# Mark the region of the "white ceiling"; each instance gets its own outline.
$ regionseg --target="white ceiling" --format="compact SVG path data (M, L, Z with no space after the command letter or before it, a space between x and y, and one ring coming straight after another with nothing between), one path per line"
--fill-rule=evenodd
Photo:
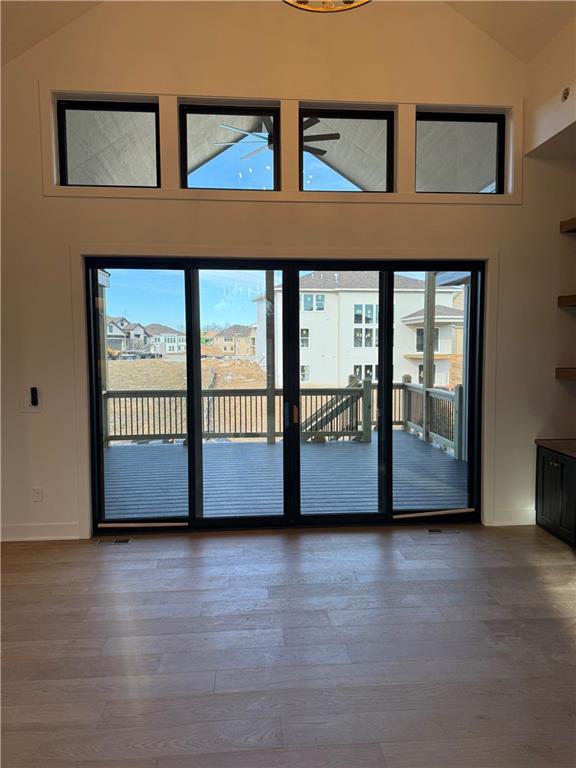
M531 2L502 0L498 2L471 2L447 2L449 6L525 62L534 57L570 19L576 15L576 3L571 0L541 2L537 0ZM0 0L2 9L2 63L9 61L80 16L101 3L97 2L78 2L71 0L56 2L49 0L30 2L26 0ZM266 2L280 2L280 0L262 0ZM188 2L196 2L201 0L188 0ZM138 3L134 3L136 13ZM382 3L388 0L375 0ZM234 0L241 3L246 0Z
M26 0L2 0L1 4L2 16L2 63L4 64L27 50L42 40L99 4L98 2L77 2L73 0L62 2L30 2Z
M448 2L447 4L462 15L524 62L529 62L576 14L576 2L567 1L559 2L551 0L547 2L505 2Z

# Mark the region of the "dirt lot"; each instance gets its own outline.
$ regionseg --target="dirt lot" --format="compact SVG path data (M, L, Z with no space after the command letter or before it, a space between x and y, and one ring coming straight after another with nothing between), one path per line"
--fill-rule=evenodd
M150 359L148 360L124 360L108 361L108 390L182 390L186 388L186 362L166 359ZM240 360L224 360L202 359L202 388L225 389L262 388L266 386L265 373L257 363Z

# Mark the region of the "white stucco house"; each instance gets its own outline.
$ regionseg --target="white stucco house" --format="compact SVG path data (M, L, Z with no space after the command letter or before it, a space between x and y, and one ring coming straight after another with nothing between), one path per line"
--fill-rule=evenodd
M350 375L378 380L378 322L379 316L378 273L374 271L316 271L300 277L300 380L303 386L324 387L343 387L348 384ZM413 383L418 383L422 378L425 281L417 278L396 274L394 288L394 333L393 382L401 382L404 376L410 376ZM439 286L436 291L435 334L435 386L450 388L461 382L464 312L463 308L464 294L462 286ZM275 285L275 328L276 382L279 387L282 382L282 285ZM256 356L265 366L266 344L266 303L264 295L256 299L257 309Z

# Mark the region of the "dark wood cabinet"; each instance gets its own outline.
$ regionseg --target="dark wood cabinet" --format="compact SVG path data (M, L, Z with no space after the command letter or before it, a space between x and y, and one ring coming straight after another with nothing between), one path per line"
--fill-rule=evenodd
M576 448L576 441L538 441L537 474L536 505L536 520L538 524L559 538L576 547L576 454L572 455L570 445L566 451L564 444L574 442ZM549 444L545 448L543 443ZM557 446L552 443L562 444Z

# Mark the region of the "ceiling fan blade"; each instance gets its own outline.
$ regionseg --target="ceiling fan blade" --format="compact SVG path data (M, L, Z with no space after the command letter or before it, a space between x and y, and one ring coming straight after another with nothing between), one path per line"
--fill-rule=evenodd
M248 131L226 124L221 124L220 127L240 133L249 136L256 136L265 132L259 131Z
M317 141L324 141L337 140L341 138L341 133L329 133L327 134L318 134L304 137L306 142Z
M268 133L268 134L272 134L273 132L273 119L269 116L263 116L262 119L263 124L265 129Z
M307 118L303 121L302 126L303 131L305 131L310 128L316 125L320 122L320 119L315 117L310 117L308 118Z
M254 150L243 156L239 159L245 160L243 159L248 159L267 149L267 144L265 144L265 145L258 148L258 149Z
M303 147L304 151L306 151L316 156L321 157L327 154L327 150L322 149L314 147L310 147L305 145Z

